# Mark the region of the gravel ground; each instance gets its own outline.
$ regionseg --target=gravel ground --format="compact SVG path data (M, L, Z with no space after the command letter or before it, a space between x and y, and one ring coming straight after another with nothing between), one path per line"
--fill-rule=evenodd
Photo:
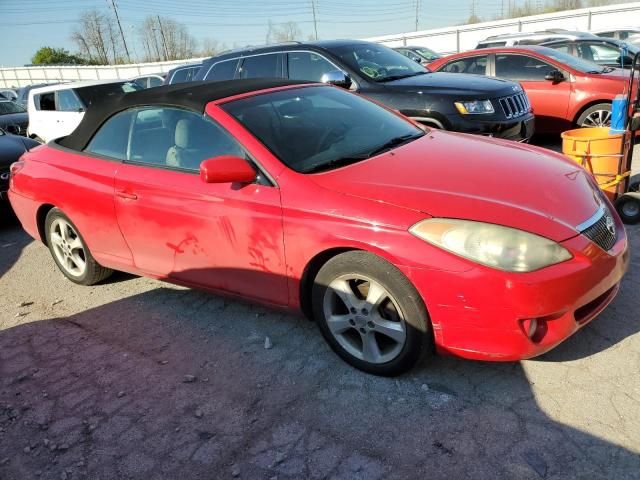
M603 314L555 350L535 360L504 364L475 362L440 357L397 379L378 378L356 371L340 361L324 343L314 324L305 319L152 280L119 274L99 287L79 287L62 278L44 246L29 239L14 221L4 220L0 228L0 479L127 479L223 478L272 479L326 478L533 479L638 479L640 475L640 331L639 313L640 261L636 254L616 300ZM632 250L640 249L640 228L628 228Z

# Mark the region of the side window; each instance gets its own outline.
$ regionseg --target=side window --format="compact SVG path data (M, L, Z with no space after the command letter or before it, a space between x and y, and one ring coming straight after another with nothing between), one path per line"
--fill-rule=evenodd
M214 64L206 75L205 79L208 80L218 81L231 80L235 77L236 68L238 63L237 59L223 61L215 64Z
M82 110L82 105L72 90L59 90L57 93L57 99L56 110L60 111L75 112Z
M281 77L281 54L265 54L245 58L240 69L240 78L277 78Z
M150 88L159 86L163 84L163 80L157 77L150 77L149 80L149 86Z
M523 55L510 55L496 55L495 60L496 77L512 80L523 81L544 81L547 74L551 71L557 68L536 58Z
M168 107L135 109L133 112L130 142L125 160L129 162L194 171L198 171L201 162L206 159L222 155L246 156L241 146L225 131L210 119L202 115L189 111Z
M38 95L35 99L35 103L38 110L51 111L55 110L55 92L51 92L49 93L45 93Z
M188 73L188 69L181 69L174 72L170 80L170 84L184 83L184 82L188 81L187 77Z
M615 36L615 32L603 32L596 34L601 37L612 38L616 37Z
M312 52L292 52L288 54L288 68L289 78L295 80L321 81L323 74L332 71L338 70L338 68L322 57Z
M129 137L129 133L133 111L125 111L115 115L105 122L103 126L97 131L85 149L86 152L122 160L126 159L127 147Z
M486 74L487 58L486 54L481 56L477 56L465 58L448 63L440 71L451 73L461 73L485 75Z
M606 44L588 44L588 47L591 53L592 60L596 63L601 64L614 63L619 59L621 54L620 49L614 47Z
M554 45L549 48L552 48L563 53L570 54L571 54L570 47L571 46L564 44L566 45Z

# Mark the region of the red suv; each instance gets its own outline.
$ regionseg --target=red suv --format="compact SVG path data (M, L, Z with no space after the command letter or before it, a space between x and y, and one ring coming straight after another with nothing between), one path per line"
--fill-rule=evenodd
M628 79L628 71L600 66L590 62L553 49L537 46L490 48L465 52L442 58L428 65L429 69L433 71L478 74L499 77L519 82L527 93L535 115L537 132L556 132L569 129L576 125L587 127L610 125L611 115L611 101L616 95L624 92ZM517 109L514 105L502 104L507 114L510 108Z

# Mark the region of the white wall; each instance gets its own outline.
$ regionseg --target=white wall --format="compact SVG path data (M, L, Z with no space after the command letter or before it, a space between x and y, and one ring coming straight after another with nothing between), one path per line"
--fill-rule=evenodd
M538 31L553 28L561 28L569 30L586 31L594 29L610 28L624 26L633 26L640 27L640 2L631 3L566 11L512 19L413 32L407 32L370 38L366 39L394 47L405 45L425 46L444 54L473 49L479 41L483 40L489 36L507 33L528 32Z
M51 83L65 81L88 80L100 80L127 79L141 75L166 72L179 65L196 62L203 59L195 59L161 62L133 64L110 66L56 66L42 67L38 66L28 67L18 67L0 68L0 87L16 87L39 83Z

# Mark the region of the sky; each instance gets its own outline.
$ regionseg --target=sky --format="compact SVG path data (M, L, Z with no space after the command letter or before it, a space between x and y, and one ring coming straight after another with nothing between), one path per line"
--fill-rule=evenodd
M143 19L148 15L158 15L170 18L187 26L192 36L199 40L208 37L224 44L228 47L264 44L267 32L267 24L270 19L274 24L295 21L306 39L314 33L312 0L113 0L116 4L125 37L135 58L142 55L138 31ZM419 3L418 29L422 30L464 23L469 16L473 1L476 13L487 19L499 14L506 0L453 0L443 3L439 0L313 0L316 6L317 31L319 39L344 38L361 38L416 30L416 1ZM80 15L85 10L96 9L113 14L112 0L0 0L0 66L18 66L30 63L32 55L42 46L63 47L74 53L77 49L70 38Z

